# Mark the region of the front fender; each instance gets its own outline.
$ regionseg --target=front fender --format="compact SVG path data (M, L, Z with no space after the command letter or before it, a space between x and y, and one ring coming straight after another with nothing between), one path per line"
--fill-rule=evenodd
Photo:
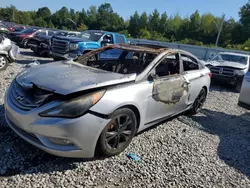
M99 43L95 42L80 42L78 43L79 45L79 50L81 53L82 54L85 52L83 51L89 50L93 50L97 49L101 47Z
M90 110L104 115L109 115L116 110L124 106L131 105L137 108L139 112L141 121L140 122L140 127L144 126L145 117L147 106L147 101L148 97L152 94L152 84L147 83L149 82L145 82L143 83L138 83L140 84L132 83L126 83L122 84L119 86L115 86L112 88L108 88L106 92L100 101L91 108Z

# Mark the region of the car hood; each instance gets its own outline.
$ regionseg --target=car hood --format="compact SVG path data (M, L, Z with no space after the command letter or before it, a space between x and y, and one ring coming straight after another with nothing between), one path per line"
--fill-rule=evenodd
M240 63L227 61L220 61L222 62L216 61L209 61L205 63L207 64L206 65L218 66L223 67L227 67L239 69L246 69L247 67L248 66Z
M37 35L39 36L35 36L32 38L41 39L51 39L52 37L53 36L41 35Z
M128 82L134 81L136 77L136 74L124 75L110 72L82 65L76 62L70 61L61 61L57 62L35 66L27 69L16 77L16 81L21 85L25 86L34 84L36 86L49 91L52 91L59 94L66 95L77 92L100 87L113 85Z
M84 42L93 42L95 41L91 41L86 39L74 37L70 37L60 36L55 36L57 37L53 37L60 40L63 40L68 41L73 43Z

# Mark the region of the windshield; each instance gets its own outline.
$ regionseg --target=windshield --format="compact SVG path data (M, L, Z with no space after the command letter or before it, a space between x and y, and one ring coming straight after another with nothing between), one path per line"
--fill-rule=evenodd
M30 28L28 29L22 30L21 33L28 34L30 34L38 30L35 28Z
M229 54L219 54L212 59L214 61L226 61L235 62L243 64L247 64L247 57L245 56L241 56Z
M112 49L107 49L96 54L89 55L91 52L84 55L77 60L80 63L84 65L103 70L117 73L122 74L132 74L134 73L139 74L154 60L157 55L155 54L141 52L137 51L116 48Z
M93 31L85 31L83 32L78 35L77 36L77 37L89 40L90 41L97 41L102 37L104 33L103 32Z

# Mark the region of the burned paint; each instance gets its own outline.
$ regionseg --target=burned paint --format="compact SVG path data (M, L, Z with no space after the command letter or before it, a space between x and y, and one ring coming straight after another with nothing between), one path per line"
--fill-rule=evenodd
M154 100L168 104L174 104L180 101L182 97L187 95L188 93L188 87L185 87L185 80L182 76L178 76L176 77L170 77L167 79L161 80L157 80L154 82L153 89L153 95Z
M78 58L77 62L84 64L87 62L90 57L94 56L102 52L113 49L118 49L126 51L136 52L141 53L146 53L153 54L157 55L165 51L173 51L178 52L175 50L170 49L166 48L153 48L140 46L128 44L117 44L115 45L111 45L100 48L96 50L91 51Z

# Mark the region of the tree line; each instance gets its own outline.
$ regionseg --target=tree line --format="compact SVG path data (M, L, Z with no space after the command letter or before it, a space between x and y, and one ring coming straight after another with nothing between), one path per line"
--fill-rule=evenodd
M24 11L18 10L12 5L5 8L0 8L0 20L9 21L21 24L68 30L74 30L83 31L87 29L99 29L122 33L130 38L134 38L156 40L168 42L177 42L186 44L214 46L217 37L219 26L222 22L222 18L217 17L210 13L200 14L198 10L194 12L191 16L182 18L180 15L169 15L165 12L160 14L156 8L151 14L144 12L140 14L136 11L128 20L124 20L116 11L115 13L110 3L106 3L99 6L90 6L86 11L83 7L82 11L77 11L64 7L52 14L48 7L44 7L40 8L36 11ZM224 20L220 39L218 45L221 47L232 49L239 49L250 50L250 0L249 2L242 6L239 11L239 21L236 21L232 18Z

